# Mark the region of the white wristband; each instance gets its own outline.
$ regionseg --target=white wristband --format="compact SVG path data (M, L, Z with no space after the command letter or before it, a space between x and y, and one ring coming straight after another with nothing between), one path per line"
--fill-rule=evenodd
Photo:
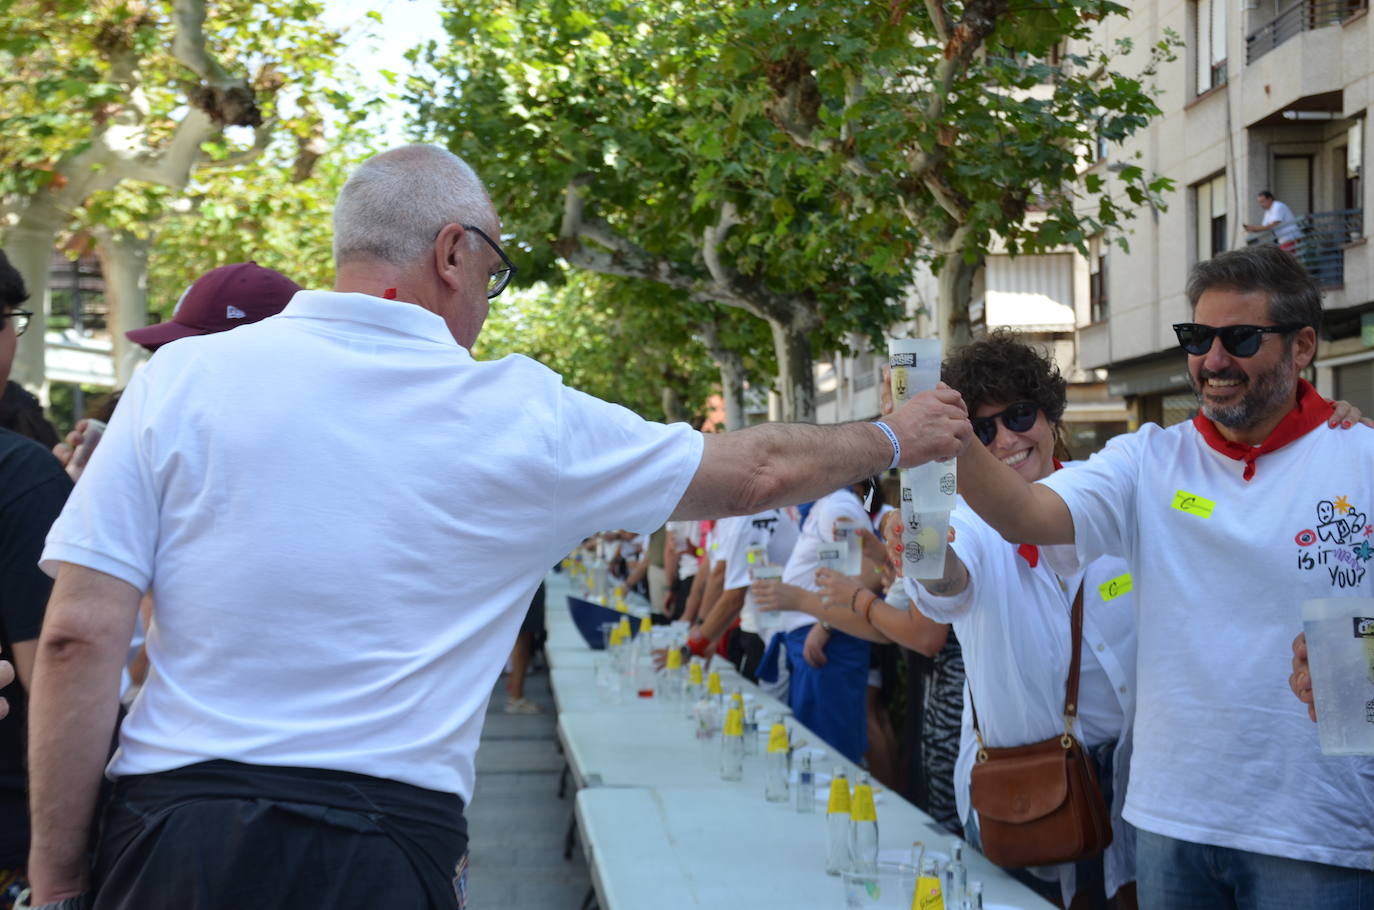
M893 449L893 458L887 469L891 470L898 467L901 459L901 449L899 440L895 433L887 424L880 420L872 422L888 437Z

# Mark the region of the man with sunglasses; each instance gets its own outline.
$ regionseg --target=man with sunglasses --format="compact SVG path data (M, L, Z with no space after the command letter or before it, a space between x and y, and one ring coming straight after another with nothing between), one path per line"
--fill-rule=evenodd
M27 884L25 876L30 830L26 793L27 779L23 741L36 650L51 581L36 565L46 534L65 503L72 484L57 461L38 442L0 428L0 910L8 910ZM0 251L0 389L6 384L19 338L26 330L31 313L21 308L28 296L20 275Z
M746 514L805 500L886 469L958 454L972 437L966 411L952 389L932 391L876 424L768 425L706 438L685 424L659 425L564 386L557 375L526 357L477 362L468 351L515 268L500 246L500 219L469 165L435 146L410 146L375 155L353 172L334 207L336 278L333 291L300 291L277 318L166 346L135 376L42 556L57 578L38 650L30 740L33 902L81 904L93 884L93 907L303 908L458 907L465 892L466 804L474 792L475 758L486 706L531 598L548 567L600 528L654 531L667 520ZM86 862L92 807L114 719L118 671L141 593L152 580L157 598L148 680L124 723L108 773L115 781L93 865Z
M960 486L968 503L1008 540L1041 545L1055 570L1069 574L1104 554L1126 558L1139 607L1135 748L1124 816L1137 828L1137 875L1142 908L1374 907L1374 758L1323 756L1305 709L1288 691L1290 645L1301 626L1298 607L1305 599L1373 594L1374 432L1362 425L1343 433L1325 430L1333 408L1299 374L1313 362L1322 312L1320 289L1291 254L1266 244L1230 252L1194 266L1187 289L1195 321L1174 326L1202 409L1193 421L1164 429L1151 424L1114 440L1077 470L1058 472L1029 485L976 445L960 460Z

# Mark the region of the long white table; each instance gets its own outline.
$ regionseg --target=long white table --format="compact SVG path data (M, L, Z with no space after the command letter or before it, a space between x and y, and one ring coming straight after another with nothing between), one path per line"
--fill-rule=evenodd
M658 698L640 699L627 692L616 703L596 684L596 659L566 615L567 578L552 575L547 591L551 681L559 711L558 732L577 793L575 816L602 910L750 907L756 909L844 906L841 880L825 875L826 830L823 793L819 794L815 814L799 814L791 803L769 803L764 798L763 750L746 758L742 782L720 781L717 743L703 750L681 703L671 705ZM878 791L880 850L898 852L918 841L945 853L952 837L934 821L894 793ZM971 849L964 851L970 879L984 882L987 906L1035 910L1052 906ZM773 716L791 713L717 660L725 689L738 688ZM815 770L828 773L839 765L853 778L858 769L828 749ZM787 715L794 745L802 739L811 747L826 747L812 732Z

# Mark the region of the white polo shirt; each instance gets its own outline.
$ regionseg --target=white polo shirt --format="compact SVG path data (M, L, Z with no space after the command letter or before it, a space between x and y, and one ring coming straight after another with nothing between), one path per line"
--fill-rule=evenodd
M84 565L156 592L156 619L147 637L152 671L121 732L111 776L156 772L216 758L266 765L336 769L387 778L472 798L475 756L486 705L532 595L548 567L601 527L655 530L673 510L700 464L702 439L683 423L664 427L564 386L557 375L524 356L479 363L457 345L440 317L417 306L363 295L304 291L279 316L227 333L183 340L162 349L132 381L101 444L49 537L42 564L51 573L59 561Z
M842 517L853 520L856 527L865 528L870 527L870 519L858 495L847 487L826 495L815 502L802 525L798 540L784 569L782 582L813 591L818 590L815 580L815 572L818 567L817 548L821 544L835 542L834 529L836 520ZM798 611L780 611L782 631L788 632L814 624L816 620L812 615Z
M1008 747L1037 742L1062 733L1065 690L1071 656L1071 608L1080 580L1085 590L1077 735L1087 746L1116 741L1112 821L1117 834L1105 858L1108 895L1134 879L1134 843L1121 826L1130 749L1129 731L1135 703L1136 625L1132 577L1123 559L1103 556L1090 564L1086 573L1060 576L1047 563L1042 550L1011 545L959 499L950 519L956 535L953 548L969 571L970 582L963 592L949 597L934 596L913 579L904 579L907 593L921 613L938 622L951 624L962 650L967 678L960 749L954 775L956 800L961 820L971 816L970 779L977 752L968 693L971 688L985 742L992 747ZM1057 867L1067 900L1075 893L1074 864Z
M1130 565L1139 605L1138 688L1134 751L1125 817L1139 828L1183 840L1360 869L1374 868L1374 758L1321 755L1316 727L1288 687L1292 640L1302 629L1299 607L1308 598L1372 595L1374 586L1368 563L1374 550L1374 430L1361 426L1342 431L1321 426L1257 460L1252 480L1244 480L1245 465L1211 448L1191 422L1163 429L1152 424L1117 438L1075 470L1058 472L1041 482L1061 495L1073 516L1076 545L1043 549L1048 560L1063 573L1108 553L1124 555Z
M721 557L726 561L723 591L749 587L752 582L748 557L751 548L762 547L767 549L769 565L785 566L798 540L799 530L796 520L782 509L771 509L752 515L722 519ZM740 628L747 632L759 634L758 609L751 593L747 593L741 613Z

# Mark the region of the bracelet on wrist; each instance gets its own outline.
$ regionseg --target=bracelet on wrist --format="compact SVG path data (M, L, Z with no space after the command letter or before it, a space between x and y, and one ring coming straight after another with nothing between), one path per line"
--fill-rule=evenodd
M877 420L872 423L879 428L887 437L893 449L893 456L891 462L888 467L888 470L898 468L901 460L901 447L899 439L893 430L884 422Z

